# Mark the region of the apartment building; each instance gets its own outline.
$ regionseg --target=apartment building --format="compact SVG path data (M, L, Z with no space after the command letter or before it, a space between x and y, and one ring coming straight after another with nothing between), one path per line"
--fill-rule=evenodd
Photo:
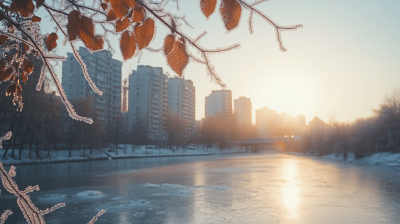
M111 53L105 50L91 53L85 48L81 47L79 49L79 53L88 70L89 75L98 88L103 92L102 96L95 94L84 77L81 65L77 61L72 53L67 53L67 60L62 63L62 85L69 100L76 98L91 97L97 114L97 120L103 124L103 128L107 130L116 126L116 124L121 113L121 74L122 62L117 60L113 59Z
M177 115L182 123L183 129L183 137L186 141L191 139L194 131L195 125L195 88L191 80L187 80L180 78L170 78L168 81L168 100L169 110L170 116Z
M252 126L252 106L250 98L243 97L239 97L239 98L234 100L234 115L237 123L239 127L248 128Z
M149 139L161 142L166 140L166 121L168 117L168 77L163 72L162 68L156 67L138 65L137 70L133 70L131 75L129 77L128 116L129 124L129 131L131 132L139 125L145 128Z
M212 117L212 116L222 120L225 125L226 130L229 130L231 124L232 118L232 95L231 90L213 90L211 94L205 98L205 118Z

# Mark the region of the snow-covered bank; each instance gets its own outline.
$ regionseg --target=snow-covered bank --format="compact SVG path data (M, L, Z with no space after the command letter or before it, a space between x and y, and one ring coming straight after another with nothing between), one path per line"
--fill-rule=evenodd
M322 156L323 159L336 160L354 163L361 164L379 165L392 166L400 166L400 153L395 153L385 152L383 153L376 153L370 156L359 159L356 159L353 153L349 153L346 159L343 158L343 155L340 155L336 156L335 154L331 154L326 156Z
M158 148L155 146L144 146L136 147L132 145L118 145L118 152L116 151L116 147L112 147L99 150L93 150L92 155L88 149L84 151L85 150L72 150L70 158L68 155L70 151L64 150L50 151L49 155L47 151L40 151L40 158L36 159L36 152L33 151L29 159L29 150L23 150L22 153L21 160L18 160L19 151L15 150L15 158L11 158L11 150L9 150L6 160L0 157L0 161L5 165L33 164L38 163L70 162L75 161L103 160L108 159L131 158L156 157L175 156L185 156L208 155L216 154L239 153L243 153L247 152L246 149L239 147L234 147L230 149L225 149L221 150L217 147L209 148L196 147L180 148L171 150L164 148ZM4 148L0 152L0 156L4 155Z

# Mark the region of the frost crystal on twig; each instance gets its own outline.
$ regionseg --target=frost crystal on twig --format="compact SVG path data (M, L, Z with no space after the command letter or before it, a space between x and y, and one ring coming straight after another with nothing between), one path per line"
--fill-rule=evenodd
M0 224L4 224L4 223L8 217L9 216L13 214L14 213L10 210L5 210L2 214L0 218Z
M2 149L2 141L9 140L11 138L12 134L12 133L10 130L5 136L1 137L0 138L0 149Z
M56 204L56 205L49 209L44 210L39 210L32 202L30 198L27 194L33 191L38 191L39 189L38 185L31 187L33 186L29 186L23 191L19 190L17 185L12 178L16 175L14 166L11 167L8 173L5 169L0 161L0 175L4 188L9 192L13 194L17 197L17 203L21 210L26 220L29 224L43 224L46 222L42 216L66 205L63 203ZM9 215L9 212L4 216ZM3 219L3 214L2 217Z
M106 212L105 210L102 210L87 223L89 224L94 224L98 219L98 218Z

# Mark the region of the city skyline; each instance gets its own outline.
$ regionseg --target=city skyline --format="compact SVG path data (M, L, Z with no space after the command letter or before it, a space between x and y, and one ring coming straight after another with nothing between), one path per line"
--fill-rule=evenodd
M294 32L283 32L282 36L287 52L280 52L273 28L263 20L254 17L254 35L249 34L247 20L249 13L245 12L238 28L226 34L218 14L214 14L206 22L198 5L182 2L180 6L182 12L190 11L186 18L196 30L184 25L179 27L192 37L196 37L207 29L208 33L200 42L207 48L222 47L240 43L242 47L229 52L211 55L210 58L216 70L233 94L233 98L244 96L252 99L253 108L261 108L267 106L280 112L285 111L294 115L305 114L307 123L317 116L327 123L331 114L335 115L338 121L347 122L373 115L373 110L378 108L385 95L391 93L394 88L400 85L400 64L396 62L400 59L400 32L392 28L400 25L399 1L391 0L380 2L370 0L366 1L357 0L350 2L343 0L332 2L323 2L310 0L299 2L287 0L259 4L258 8L281 25L303 24L303 28ZM202 107L205 103L204 98L213 90L221 88L217 85L211 82L203 65L194 63L190 63L185 70L184 78L192 80L197 89L196 98L198 105L196 112L196 121L205 116ZM149 65L155 67L161 67L172 76L176 75L167 65L164 55L145 52L138 63L138 58L131 59L123 63L122 80L128 77L131 68L141 65ZM150 47L157 50L162 44L164 35L157 33ZM122 61L117 37L112 43L115 53L112 58ZM59 53L70 51L68 47L62 47L62 39L58 39ZM163 26L156 24L158 30L168 32ZM43 30L51 33L51 27L46 27L43 22ZM58 68L58 75L61 76L61 68ZM170 9L180 15L180 11ZM347 9L345 14L343 8Z

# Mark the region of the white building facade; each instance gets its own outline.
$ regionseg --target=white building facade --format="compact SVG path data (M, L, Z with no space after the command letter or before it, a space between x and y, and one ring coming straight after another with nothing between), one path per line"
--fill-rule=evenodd
M231 90L217 90L219 91L214 90L210 95L205 98L205 118L212 116L215 116L220 115L224 117L228 117L230 118L232 114L232 95Z
M168 97L169 113L178 115L179 119L182 121L183 129L184 129L182 137L186 140L190 140L194 131L195 125L195 88L191 80L185 80L181 78L170 78L168 82Z
M236 121L240 128L241 127L245 127L247 128L252 126L252 106L250 98L243 97L239 97L239 98L234 100L234 113Z
M129 97L128 108L129 132L133 131L133 128L141 122L141 125L146 128L148 138L155 141L165 141L166 136L165 131L166 120L168 117L168 77L163 72L162 68L156 67L138 65L136 72L135 69L129 77Z
M67 53L67 60L62 62L62 87L63 87L68 99L87 97L93 97L94 106L98 116L96 119L103 123L103 128L114 127L118 121L118 118L121 114L121 74L122 62L117 60L113 59L111 53L105 50L91 53L85 48L79 48L79 53L83 61L86 65L89 75L98 88L103 92L102 96L94 93L83 75L82 68L72 53Z

